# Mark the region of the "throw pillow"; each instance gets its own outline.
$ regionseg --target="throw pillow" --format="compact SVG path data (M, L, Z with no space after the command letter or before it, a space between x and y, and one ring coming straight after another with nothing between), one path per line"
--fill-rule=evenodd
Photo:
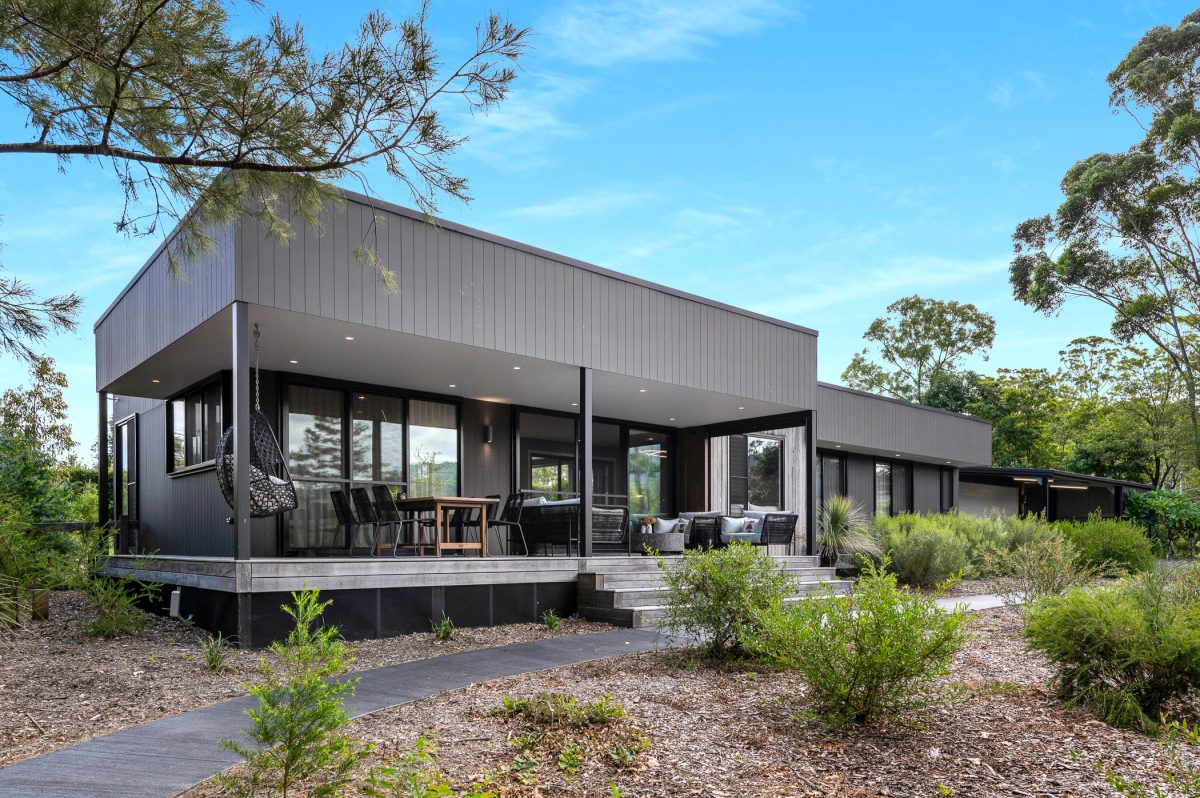
M744 532L747 518L735 518L723 516L721 519L721 533L725 535Z
M679 524L679 519L669 519L657 518L653 525L653 532L657 534L676 532Z

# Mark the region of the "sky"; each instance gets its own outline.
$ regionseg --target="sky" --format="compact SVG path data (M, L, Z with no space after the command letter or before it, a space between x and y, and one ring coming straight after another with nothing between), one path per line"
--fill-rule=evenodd
M911 294L973 303L996 318L998 335L989 360L974 368L1056 367L1059 350L1078 336L1106 333L1111 317L1097 305L1079 299L1054 318L1041 317L1013 300L1006 276L1013 229L1019 222L1057 208L1061 176L1074 162L1096 152L1125 150L1140 137L1134 121L1109 109L1105 76L1147 29L1176 23L1196 6L1171 2L811 3L687 0L486 4L472 0L440 0L434 4L429 30L448 62L472 43L475 24L492 9L533 30L532 48L505 104L485 117L448 106L450 130L470 137L449 165L470 180L471 203L443 202L442 217L613 269L818 329L820 379L837 382L868 324L896 299ZM161 240L127 237L113 230L123 199L110 169L79 160L61 166L46 156L3 156L0 166L0 265L44 293L78 292L86 299L77 332L58 335L43 348L68 375L70 418L84 456L96 439L93 324ZM372 7L399 19L413 12L413 2L265 2L267 9L303 24L315 50L338 47ZM0 142L30 139L21 111L0 97ZM403 187L375 168L365 174L372 194L411 207ZM25 365L0 355L0 389L25 382ZM242 8L233 23L241 33L262 29L264 14Z

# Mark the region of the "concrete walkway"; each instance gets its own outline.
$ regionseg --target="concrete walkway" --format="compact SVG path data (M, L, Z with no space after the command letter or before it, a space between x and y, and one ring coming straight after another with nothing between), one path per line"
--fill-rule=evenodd
M254 705L254 699L244 696L102 736L0 768L0 798L170 798L238 763L239 757L218 747L219 739L238 738L247 724L246 710ZM653 629L631 629L554 638L448 655L355 673L360 678L355 697L348 702L352 717L357 717L486 681L599 659L652 650L665 644L664 638ZM939 600L946 608L961 604L971 612L1003 606L1001 597L988 595Z

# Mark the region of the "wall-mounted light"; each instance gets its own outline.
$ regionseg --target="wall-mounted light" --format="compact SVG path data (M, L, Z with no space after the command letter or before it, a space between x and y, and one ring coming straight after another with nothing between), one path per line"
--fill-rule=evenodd
M493 424L486 424L483 429L483 434L484 442L488 444L493 444Z

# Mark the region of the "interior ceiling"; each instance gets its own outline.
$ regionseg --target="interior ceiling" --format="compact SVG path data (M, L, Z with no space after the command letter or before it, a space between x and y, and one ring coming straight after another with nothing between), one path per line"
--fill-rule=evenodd
M292 312L250 305L250 324L258 323L262 332L260 362L264 369L576 413L579 396L578 368L574 366ZM593 370L593 415L650 424L685 427L792 412L800 408ZM231 311L227 308L105 388L111 393L165 399L231 365Z

